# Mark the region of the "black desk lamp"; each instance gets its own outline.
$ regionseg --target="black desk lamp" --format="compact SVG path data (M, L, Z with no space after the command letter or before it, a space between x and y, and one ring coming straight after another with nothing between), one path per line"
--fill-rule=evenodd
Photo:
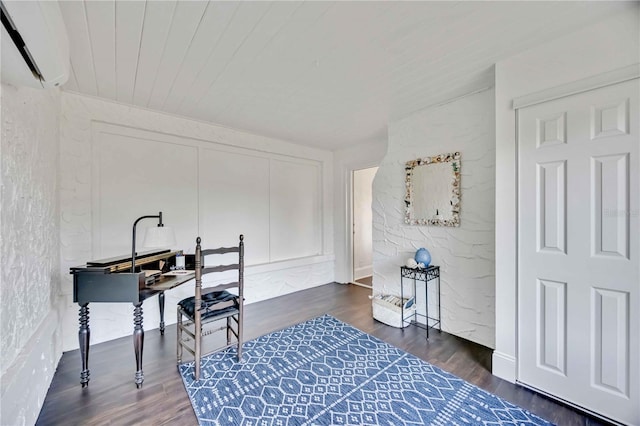
M133 224L132 241L132 260L131 273L135 272L135 265L136 251L135 247L136 243L136 227L139 221L149 218L158 218L158 224L156 228L148 228L145 236L144 245L146 247L168 247L176 244L175 235L171 227L165 227L162 221L162 211L157 215L148 215L139 217Z

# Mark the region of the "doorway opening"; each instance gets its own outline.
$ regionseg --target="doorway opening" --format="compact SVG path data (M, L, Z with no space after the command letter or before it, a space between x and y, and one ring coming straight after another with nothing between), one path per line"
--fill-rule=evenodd
M372 288L373 278L372 219L372 188L373 180L379 167L364 168L352 171L352 221L352 269L353 283L359 285Z

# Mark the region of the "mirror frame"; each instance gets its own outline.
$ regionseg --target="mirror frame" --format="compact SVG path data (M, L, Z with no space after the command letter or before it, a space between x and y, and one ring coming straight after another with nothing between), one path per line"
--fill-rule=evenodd
M406 162L405 169L405 179L406 189L405 202L406 208L405 219L405 223L411 225L425 225L455 227L460 226L460 221L461 179L461 155L459 151L452 153L446 153L428 157L420 158ZM413 192L412 178L415 167L439 163L451 163L452 171L452 191L450 200L452 217L450 219L436 218L416 218L412 208Z

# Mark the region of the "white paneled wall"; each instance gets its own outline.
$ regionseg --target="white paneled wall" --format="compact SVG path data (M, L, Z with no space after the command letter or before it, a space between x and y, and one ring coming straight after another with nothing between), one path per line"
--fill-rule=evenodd
M269 241L270 231L269 204L270 200L269 185L269 158L238 153L222 152L207 148L201 148L199 168L200 190L200 214L199 221L205 243L211 238L232 242L237 240L240 228L247 238L246 253L246 261L248 265L266 263L270 262ZM228 224L240 224L237 230Z
M131 223L137 217L162 211L165 224L174 227L177 237L177 248L189 253L194 252L195 236L201 236L206 246L235 243L240 233L244 233L247 246L246 265L250 266L279 261L284 261L322 254L322 206L321 161L301 159L240 148L231 148L208 142L120 126L95 123L93 127L94 152L93 159L93 256L100 258L116 256L128 252L131 244ZM144 229L155 226L157 222L149 220L138 224L137 247L143 249Z
M388 153L379 168L374 181L373 198L373 231L374 293L400 294L400 267L408 257L413 257L417 248L426 247L432 254L432 264L441 266L441 286L442 326L443 330L490 347L494 347L495 335L494 306L494 237L495 149L494 126L494 90L486 90L440 106L424 110L390 125ZM444 227L404 225L405 203L405 161L455 151L461 152L461 227Z
M132 225L135 219L144 215L155 215L162 210L164 223L175 229L178 249L186 249L194 245L198 216L198 147L180 143L180 138L172 138L151 132L100 123L95 123L93 127L92 190L91 210L93 214L92 229L93 243L92 258L97 259L111 257L130 253ZM136 248L140 251L144 251L143 245L145 229L158 225L156 220L144 220L138 224Z
M317 162L313 163L296 162L292 160L272 160L270 164L271 168L269 177L270 187L270 243L271 261L280 261L293 258L317 255L321 253L322 247L321 237L320 196L320 166Z
M162 211L165 224L175 228L178 249L193 253L196 236L201 236L205 246L231 245L237 242L238 234L245 233L246 253L246 296L249 303L334 281L334 262L332 237L332 153L182 118L77 95L64 93L62 97L61 156L61 187L60 191L63 293L65 297L64 344L66 350L77 347L77 305L73 303L72 282L67 269L92 259L128 254L131 248L131 226L137 217ZM130 334L132 329L132 306L128 304L90 304L92 344ZM193 284L187 284L166 294L166 322L174 322L173 308L180 299L193 293ZM157 328L159 320L156 297L143 304L145 330ZM145 229L156 224L155 220L146 220L139 223L137 248L141 250Z

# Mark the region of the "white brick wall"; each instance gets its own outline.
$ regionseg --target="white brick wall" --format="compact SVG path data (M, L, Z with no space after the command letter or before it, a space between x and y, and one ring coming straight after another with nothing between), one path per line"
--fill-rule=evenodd
M60 287L59 269L58 183L58 148L60 108L60 95L58 90L39 90L2 85L1 91L2 126L1 156L1 198L0 301L2 305L0 327L0 355L2 394L2 409L0 425L33 424L36 419L61 355L61 344L56 303Z
M388 153L381 165L374 181L373 211L374 293L400 294L400 276L399 267L421 247L427 248L432 254L432 263L441 267L441 298L443 330L490 347L494 347L495 337L494 304L495 267L494 260L495 143L494 90L486 90L440 106L424 110L390 125ZM461 226L457 228L404 225L405 161L455 151L462 152Z

